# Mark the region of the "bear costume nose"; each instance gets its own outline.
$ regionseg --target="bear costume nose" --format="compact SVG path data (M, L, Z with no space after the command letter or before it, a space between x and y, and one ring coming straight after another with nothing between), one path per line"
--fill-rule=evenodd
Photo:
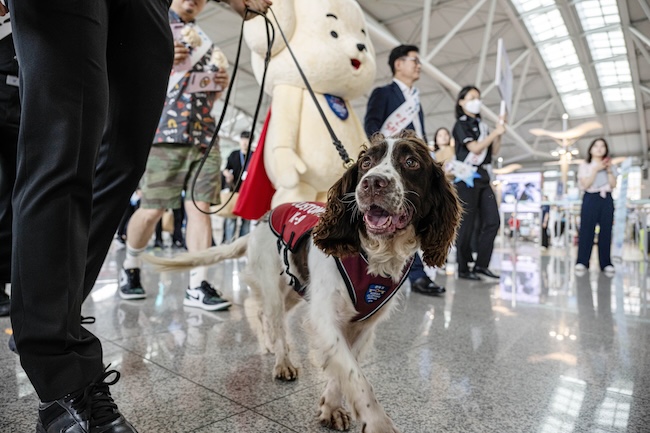
M356 45L358 46L357 47L360 52L364 51L365 49L366 51L366 47L365 44L360 43Z

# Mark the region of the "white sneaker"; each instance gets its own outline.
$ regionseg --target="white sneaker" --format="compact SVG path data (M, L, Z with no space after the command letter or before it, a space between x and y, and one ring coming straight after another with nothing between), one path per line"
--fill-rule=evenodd
M206 281L202 281L201 286L193 289L188 288L186 291L185 298L183 302L184 305L190 307L198 307L208 311L214 311L227 309L233 304L220 296L222 295L217 291Z
M587 270L587 267L583 264L579 263L575 265L575 270L578 271L583 272Z
M602 270L606 273L615 273L615 269L613 265L608 265Z

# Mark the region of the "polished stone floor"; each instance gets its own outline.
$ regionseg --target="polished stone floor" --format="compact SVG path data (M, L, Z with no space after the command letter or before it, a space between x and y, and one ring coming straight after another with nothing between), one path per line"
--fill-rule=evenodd
M432 298L413 293L405 286L400 311L379 327L375 347L363 364L379 398L402 432L494 432L502 433L613 432L650 432L650 275L638 252L629 246L613 278L593 270L577 277L573 268L575 249L560 247L543 250L533 244L501 245L495 251L491 268L502 272L499 280L472 283L454 278L452 264L436 278L448 291L444 297ZM235 302L230 311L211 313L181 305L187 274L156 274L146 267L143 279L149 297L143 301L122 301L117 295L116 274L124 252L113 248L93 292L85 304L83 314L97 317L96 324L88 326L103 342L106 363L123 373L121 379L111 390L122 411L141 433L186 432L218 432L303 433L328 431L316 422L317 402L325 383L322 374L310 363L305 338L300 329L300 309L292 319L295 347L292 358L300 367L300 378L292 383L279 383L272 378L273 355L263 355L247 322L242 304L249 291L237 280L244 261L230 261L210 268L211 281ZM5 334L0 348L0 432L34 432L37 398L15 355L8 351L6 341L11 330L8 318L0 318L0 329ZM361 426L356 422L350 431L361 432Z

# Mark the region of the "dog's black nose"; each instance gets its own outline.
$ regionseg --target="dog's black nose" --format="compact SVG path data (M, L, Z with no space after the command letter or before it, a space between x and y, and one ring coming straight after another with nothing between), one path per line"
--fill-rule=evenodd
M379 191L385 188L389 185L389 180L383 176L377 175L373 175L371 176L366 176L362 181L361 185L364 191L368 192L374 195L375 194L379 193Z
M360 52L364 51L365 49L366 51L366 47L365 44L360 43L356 45L358 46L357 47Z

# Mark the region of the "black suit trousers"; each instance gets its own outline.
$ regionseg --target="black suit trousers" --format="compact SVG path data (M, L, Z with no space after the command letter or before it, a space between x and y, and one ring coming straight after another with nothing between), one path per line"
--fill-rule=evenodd
M475 222L480 218L480 226L478 230L478 253L475 265L485 268L489 266L494 246L494 241L500 225L499 213L494 193L488 182L478 179L473 188L469 187L462 181L455 184L460 199L463 207L463 215L457 238L457 260L459 272L469 272L468 264L472 259L471 240Z
M17 175L13 199L12 326L23 367L42 401L54 400L88 385L103 370L101 345L98 339L80 324L81 304L92 288L124 209L143 172L163 103L173 55L172 37L168 22L169 0L13 0L10 4L15 46L21 70L20 83L22 115L18 144Z
M16 150L18 138L20 111L18 88L0 81L0 291L4 290L4 284L10 282L11 270L11 238L12 212L11 199L16 171Z

